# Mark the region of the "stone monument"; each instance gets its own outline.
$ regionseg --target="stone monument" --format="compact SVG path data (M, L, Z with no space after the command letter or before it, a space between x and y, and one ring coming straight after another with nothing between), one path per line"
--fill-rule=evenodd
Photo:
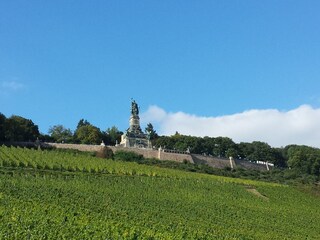
M129 127L121 137L121 141L119 145L123 147L127 147L146 148L151 148L150 137L141 130L140 124L139 111L139 107L135 100L132 100L131 105L131 114L129 122Z

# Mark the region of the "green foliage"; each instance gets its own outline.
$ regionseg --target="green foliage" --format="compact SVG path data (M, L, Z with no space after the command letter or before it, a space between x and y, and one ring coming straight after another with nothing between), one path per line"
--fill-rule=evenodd
M158 136L151 123L148 123L146 129L150 134L153 146L182 151L190 150L191 153L198 154L202 154L225 158L232 157L254 162L260 161L273 163L277 167L285 168L288 167L302 174L313 175L319 179L320 174L320 149L303 146L290 145L284 148L272 148L266 143L255 141L251 143L244 143L236 144L230 138L224 137L203 137L205 138L181 135L177 132L172 136ZM77 124L77 128L73 136L71 130L65 128L61 125L56 125L50 128L49 132L50 136L39 134L38 126L34 124L31 120L18 116L11 116L9 119L0 113L0 142L4 142L35 141L38 137L43 141L52 141L69 143L100 144L102 139L106 145L114 145L120 142L122 133L118 128L114 126L106 130L106 132L102 132L85 119L81 119ZM102 152L100 156L110 156Z
M116 160L127 161L138 162L142 160L143 160L143 155L138 154L134 152L123 151L119 150L120 151L116 151L114 155L114 159Z
M77 125L76 129L77 131L80 127L85 126L91 125L89 121L88 123L88 121L84 119L80 119L80 120Z
M75 131L75 135L76 141L77 141L83 144L100 144L102 140L102 134L99 128L89 124L90 125L84 125L80 127Z
M153 140L157 138L158 136L158 135L155 130L152 124L150 123L148 123L145 129L145 133L149 135L150 140Z
M247 153L247 154L246 158L253 161L257 161L272 162L273 158L271 148L267 143L256 141L255 141L251 143L251 152Z
M286 154L288 158L288 166L293 169L297 170L303 173L312 174L317 175L315 176L320 176L319 171L320 173L320 149L312 148L313 147L303 146L292 145L286 147Z
M202 138L198 137L187 136L176 133L175 135L171 136L161 136L154 140L153 143L156 147L160 147L170 149L175 149L181 151L185 151L189 148L192 153L201 153L203 152L202 143Z
M272 163L277 167L284 168L288 167L298 169L303 173L319 176L320 168L320 149L303 146L290 145L284 148L273 148L266 143L257 141L250 143L245 143L243 142L239 144L234 143L230 138L224 137L219 137L215 138L209 137L200 138L200 137L187 136L177 133L172 136L161 136L154 140L153 143L155 147L159 147L178 150L185 151L189 148L192 154L204 154L227 158L231 156L240 159L254 162L259 161Z
M65 151L43 151L18 148L0 147L0 239L317 239L320 234L319 224L320 218L320 200L306 189L300 191L292 187L276 184L178 171L133 163L94 158L77 152ZM13 166L13 162L21 167L10 168L2 164ZM24 166L20 166L19 162L24 162ZM260 173L252 171L252 175Z
M35 141L40 134L38 128L38 126L33 123L32 120L23 118L23 117L13 115L9 118L6 118L4 127L5 131L5 140L13 142L14 141Z
M4 114L0 113L0 142L4 142L5 140L5 126L6 118Z
M71 143L73 140L73 134L71 130L70 129L66 129L63 125L57 125L50 127L50 128L48 132L52 138L53 138L55 142L61 143L62 142L67 143Z
M215 138L215 144L213 150L213 154L214 156L223 157L230 157L226 155L228 149L232 149L232 151L234 151L233 155L237 155L236 151L235 151L237 147L236 148L236 144L229 138L225 137L219 137Z
M237 150L233 148L228 148L226 151L225 156L227 157L231 157L236 158L237 156Z
M117 142L120 143L121 139L121 135L123 134L116 126L112 126L112 127L107 129L106 132L103 133L103 140L105 144L114 146Z

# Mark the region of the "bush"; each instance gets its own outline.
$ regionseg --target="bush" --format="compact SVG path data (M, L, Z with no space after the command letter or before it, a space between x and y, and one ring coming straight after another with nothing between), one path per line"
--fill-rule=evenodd
M102 158L113 159L114 157L113 151L109 148L105 146L106 147L102 147L104 148L100 150L101 151L96 152L96 157Z
M127 161L136 162L142 161L144 159L143 155L135 153L135 152L122 151L120 150L121 151L116 151L114 155L114 159L117 160Z

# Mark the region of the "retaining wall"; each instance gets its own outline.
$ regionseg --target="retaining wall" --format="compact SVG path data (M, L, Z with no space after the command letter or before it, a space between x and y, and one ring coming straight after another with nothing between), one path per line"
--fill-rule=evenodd
M268 170L266 165L262 164L253 163L248 161L242 160L235 160L236 166L241 168L248 169L258 170L262 171L261 170L265 171ZM269 166L270 169L273 167Z
M99 145L95 145L77 144L73 144L55 143L43 143L45 144L41 144L41 146L45 145L49 145L49 146L61 149L73 149L81 151L86 151L93 152L102 150L104 146Z
M160 160L169 160L173 161L182 162L185 160L190 161L188 162L194 163L194 162L190 154L170 153L165 152L153 149L135 148L118 147L114 146L106 146L107 147L109 148L114 152L122 150L123 151L130 151L142 155L146 158L154 158ZM96 145L74 144L51 143L45 143L45 144L56 148L67 149L75 149L81 151L98 151L102 150L105 146Z
M117 147L113 146L108 146L108 148L113 149L111 150L115 153L117 151L127 151L134 152L138 154L142 155L146 158L154 158L158 159L158 151L153 149L149 149L135 148Z
M161 150L150 149L136 148L128 148L122 147L108 146L108 148L112 149L113 152L115 152L120 150L124 151L128 151L135 152L135 153L143 155L146 158L154 158L160 160L168 160L180 162L183 162L184 160L194 163L192 158L190 154L171 153L165 152Z
M222 169L227 167L231 167L229 159L219 158L215 158L213 157L200 155L196 154L192 154L192 157L195 163L198 164L206 164L210 166L215 168L219 168Z
M123 147L95 145L77 144L50 143L20 142L17 142L8 144L11 145L25 147L35 147L40 146L44 148L49 147L53 147L61 149L75 149L81 151L97 152L101 150L105 147L109 148L114 152L121 150L134 152L138 154L142 155L146 158L154 158L160 160L167 160L179 162L187 161L191 163L200 164L205 164L215 168L219 168L222 169L227 167L251 169L260 170L268 170L266 165L254 163L238 159L232 160L232 165L229 159L206 156L195 154L185 154L181 153L165 152L162 150L151 149L135 148L127 148ZM269 166L270 170L273 167Z
M189 154L170 153L160 151L160 155L159 159L162 160L170 160L180 162L186 161L185 160L191 163L194 163L194 161L191 155Z

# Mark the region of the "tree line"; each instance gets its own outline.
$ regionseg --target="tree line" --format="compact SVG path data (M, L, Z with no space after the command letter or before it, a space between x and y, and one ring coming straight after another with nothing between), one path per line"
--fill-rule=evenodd
M227 137L198 137L182 135L177 132L175 135L169 136L159 136L153 139L153 146L182 151L189 149L191 153L225 158L232 157L236 159L240 159L252 162L262 161L272 163L276 166L282 168L289 168L302 173L320 176L320 149L308 146L300 145L289 145L285 147L275 148L264 142L256 141L249 143L246 142L236 143L231 139Z
M75 131L65 127L61 124L55 125L49 128L48 134L44 134L39 132L39 128L31 119L27 119L23 117L15 115L7 118L4 114L0 113L0 142L33 142L38 139L47 142L70 143L93 144L99 144L103 141L107 145L114 145L120 141L122 133L118 128L114 126L105 130L107 131L102 131L98 128L85 119L81 119L78 123Z
M308 146L296 145L290 145L280 148L275 148L264 142L256 141L249 143L246 142L236 143L231 139L227 137L198 137L182 135L177 132L171 136L159 136L150 122L146 127L145 131L150 137L152 144L155 148L163 148L181 151L185 151L188 149L190 153L225 158L231 157L248 161L255 162L260 161L272 163L276 166L282 168L289 168L302 173L320 176L320 149ZM48 134L43 134L39 132L38 126L29 119L14 115L8 118L4 115L0 113L0 142L29 141L34 141L37 139L48 142L70 143L89 144L99 144L103 141L105 145L114 145L120 142L122 133L115 125L103 131L84 119L80 119L74 131L59 124L50 127Z
M47 141L52 141L62 143L88 144L101 144L102 142L106 145L115 145L116 143L120 143L122 132L115 126L108 128L104 131L102 131L97 127L92 124L88 121L82 118L78 123L75 131L73 133L70 129L66 128L62 125L57 125L50 127L48 132L50 139L47 139Z

